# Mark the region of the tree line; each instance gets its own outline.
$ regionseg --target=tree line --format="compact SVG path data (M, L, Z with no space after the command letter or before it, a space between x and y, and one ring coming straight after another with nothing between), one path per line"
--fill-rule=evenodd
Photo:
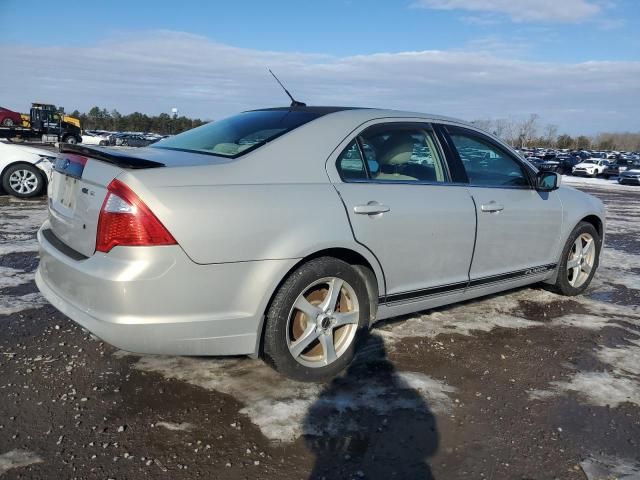
M559 126L552 124L541 125L539 115L533 113L523 120L505 119L482 119L471 122L516 147L523 148L536 146L541 147L567 149L640 151L640 133L625 132L621 133L605 132L594 136L559 134ZM172 116L167 113L152 116L138 112L124 115L115 109L111 111L95 106L85 113L74 110L70 115L80 120L83 129L91 130L152 132L162 134L176 134L204 124L200 118L192 119L185 116Z
M77 109L68 115L79 119L84 130L92 130L123 131L146 132L152 132L160 134L176 134L207 123L198 118L192 119L185 116L172 116L167 113L162 113L156 116L152 116L138 112L124 115L114 109L110 111L96 106L90 109L88 113L81 113Z
M633 133L629 132L618 133L608 132L600 133L594 136L559 134L559 129L557 125L551 124L541 125L539 115L532 114L524 120L502 119L488 119L474 120L473 124L493 134L517 148L535 147L541 147L565 149L592 150L640 151L640 132Z

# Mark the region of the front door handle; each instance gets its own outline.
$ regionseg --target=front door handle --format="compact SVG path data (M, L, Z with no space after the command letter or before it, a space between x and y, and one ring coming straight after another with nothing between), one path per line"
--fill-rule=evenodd
M494 213L503 211L504 210L504 206L494 201L492 201L487 204L485 204L481 205L481 208L482 212Z
M371 203L364 205L358 205L353 208L355 214L369 215L373 215L385 213L390 211L390 207L385 205L380 204L371 202Z

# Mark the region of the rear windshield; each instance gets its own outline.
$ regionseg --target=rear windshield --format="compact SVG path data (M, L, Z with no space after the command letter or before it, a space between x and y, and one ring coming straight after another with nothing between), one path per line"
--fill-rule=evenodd
M289 110L264 110L245 112L219 121L215 121L172 137L160 141L154 144L153 148L158 148L212 154L232 158L236 158L253 150L278 137L322 115L316 112Z

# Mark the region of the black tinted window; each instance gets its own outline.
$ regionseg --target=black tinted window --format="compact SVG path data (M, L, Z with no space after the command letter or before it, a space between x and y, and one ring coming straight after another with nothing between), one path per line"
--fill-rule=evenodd
M245 112L220 121L216 121L160 141L153 145L154 148L160 148L181 150L212 154L234 158L255 149L271 140L300 126L320 116L318 112L285 110L266 110Z
M450 135L462 161L468 177L470 184L484 186L530 186L522 165L506 152L482 138L471 133L456 133Z

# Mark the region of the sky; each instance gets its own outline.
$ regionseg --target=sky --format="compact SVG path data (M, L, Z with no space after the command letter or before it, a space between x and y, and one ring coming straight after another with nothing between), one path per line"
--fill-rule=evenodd
M522 119L535 112L543 123L558 124L560 131L572 134L593 134L604 131L640 131L640 0L417 0L179 1L113 0L106 2L0 0L0 105L25 112L32 101L43 101L86 112L94 105L127 113L138 111L155 115L178 107L180 114L212 121L246 109L288 104L288 100L266 70L272 68L298 100L317 105L345 105L378 107L436 113L470 120L492 118Z

